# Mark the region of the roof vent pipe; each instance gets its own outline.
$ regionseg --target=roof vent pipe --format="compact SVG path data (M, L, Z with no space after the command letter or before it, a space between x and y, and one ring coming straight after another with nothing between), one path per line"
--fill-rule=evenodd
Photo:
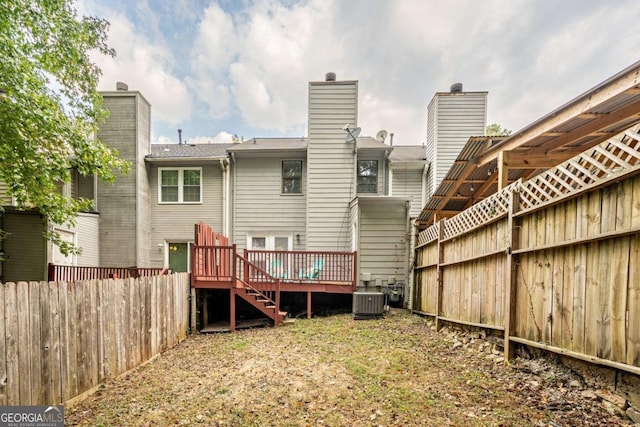
M336 80L336 74L333 72L327 72L325 76L325 81L330 82L335 82Z
M463 88L463 87L462 83L458 82L451 85L450 89L450 93L458 93L462 92Z
M178 140L179 145L183 144L182 143L182 129L178 129L179 142Z
M390 146L393 146L394 133L390 133Z
M119 91L128 91L128 86L126 83L122 82L116 82L116 90Z

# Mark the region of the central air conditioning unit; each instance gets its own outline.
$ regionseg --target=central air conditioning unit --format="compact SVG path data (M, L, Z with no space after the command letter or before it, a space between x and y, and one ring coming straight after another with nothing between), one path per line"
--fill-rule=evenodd
M362 292L356 291L353 295L353 315L355 320L378 318L383 316L384 310L384 293L380 292Z

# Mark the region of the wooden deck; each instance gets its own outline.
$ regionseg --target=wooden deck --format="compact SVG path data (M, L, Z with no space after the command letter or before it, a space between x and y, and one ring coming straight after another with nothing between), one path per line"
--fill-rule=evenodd
M252 287L258 289L272 288L278 281L280 285L280 291L291 292L353 293L356 288L355 266L357 259L357 252L295 251L278 251L244 250L242 256L238 253L235 245L227 246L201 246L193 245L192 250L192 287L203 289L226 289Z
M356 275L357 253L353 252L245 250L239 254L236 245L229 245L227 237L215 232L205 225L201 223L196 225L196 236L191 255L191 286L196 289L229 289L230 319L230 332L236 329L236 297L242 298L272 320L276 326L283 322L287 314L280 310L281 292L303 292L307 294L307 315L311 316L311 301L313 293L351 294L356 290Z

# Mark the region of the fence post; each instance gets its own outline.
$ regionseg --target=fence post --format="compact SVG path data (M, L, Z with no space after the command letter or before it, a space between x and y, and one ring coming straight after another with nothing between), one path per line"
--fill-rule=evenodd
M48 281L54 281L56 280L55 275L55 266L53 263L49 263L48 266Z
M437 263L437 271L436 275L437 279L436 298L436 308L435 319L436 331L439 331L441 327L440 316L442 309L443 273L443 268L441 265L444 261L444 248L442 241L444 238L444 226L446 219L444 218L438 222Z
M506 287L505 300L504 335L504 358L506 363L513 355L513 345L510 340L511 330L515 322L516 285L517 275L517 255L512 254L514 250L518 249L519 245L519 235L520 231L514 216L520 208L520 195L516 188L510 192L509 203L508 224L509 238L508 247L506 251L506 266L505 289Z

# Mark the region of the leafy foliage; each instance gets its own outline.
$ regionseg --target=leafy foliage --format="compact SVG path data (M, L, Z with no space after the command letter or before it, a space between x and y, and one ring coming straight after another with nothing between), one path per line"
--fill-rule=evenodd
M16 201L19 208L37 207L49 224L73 224L76 213L91 208L92 200L68 200L56 189L61 182L70 182L70 171L76 169L81 176L96 175L104 181L113 182L116 171L128 172L129 165L118 157L118 152L107 147L95 138L98 125L105 117L97 87L100 70L89 58L89 52L96 51L113 57L116 53L106 45L107 21L94 17L79 17L71 0L0 0L0 89L5 93L0 100L0 158L4 159L0 167L0 181L7 183L9 193ZM60 246L63 253L69 253L73 247L61 241L57 233L47 232L47 236Z
M486 127L486 131L485 132L486 136L507 136L511 135L512 131L508 129L504 128L503 129L500 125L496 123L492 123Z

